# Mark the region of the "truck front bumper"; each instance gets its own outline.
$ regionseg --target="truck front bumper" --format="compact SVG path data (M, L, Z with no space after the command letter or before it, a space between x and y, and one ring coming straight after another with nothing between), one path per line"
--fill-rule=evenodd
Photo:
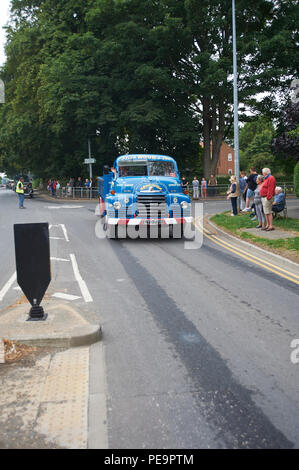
M170 218L152 219L132 218L128 219L120 218L108 218L107 221L108 226L111 225L130 225L134 226L143 225L164 225L191 224L193 221L193 217L183 217L181 218Z

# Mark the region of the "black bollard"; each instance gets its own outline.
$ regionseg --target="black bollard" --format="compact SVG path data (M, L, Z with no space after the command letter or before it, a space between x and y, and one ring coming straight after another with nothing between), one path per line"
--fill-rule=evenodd
M51 280L50 257L49 230L48 223L35 223L31 224L14 224L15 249L16 259L17 281L32 306L27 321L42 321L46 320L47 316L44 312L43 308L40 304Z

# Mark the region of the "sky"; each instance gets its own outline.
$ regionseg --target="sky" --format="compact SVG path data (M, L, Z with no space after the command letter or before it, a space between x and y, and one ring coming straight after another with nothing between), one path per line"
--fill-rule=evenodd
M10 0L0 0L0 66L4 64L5 58L4 47L6 39L5 38L5 32L2 28L7 22L9 18L9 12Z

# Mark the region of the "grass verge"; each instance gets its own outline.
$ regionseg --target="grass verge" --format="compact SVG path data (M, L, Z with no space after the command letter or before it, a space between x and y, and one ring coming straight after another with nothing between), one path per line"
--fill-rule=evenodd
M261 232L261 236L256 236L245 231L246 228L252 228L256 226L257 222L251 220L248 214L241 214L235 217L230 217L230 212L225 212L211 217L212 222L239 237L263 247L267 247L270 249L283 255L287 252L292 252L296 257L299 256L299 220L291 218L284 219L280 218L274 221L274 226L278 229L285 231L290 231L294 233L294 237L286 238L281 238L274 240L262 236L264 232Z

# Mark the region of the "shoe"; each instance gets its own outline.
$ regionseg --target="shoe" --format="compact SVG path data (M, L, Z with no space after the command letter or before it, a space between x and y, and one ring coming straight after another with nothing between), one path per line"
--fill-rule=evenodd
M273 227L266 229L266 231L273 231L276 229Z
M246 208L241 211L243 212L247 212L251 210L250 208Z
M257 220L257 217L255 216L251 218L251 221Z
M258 228L258 229L263 227L261 226L263 225L259 225L255 227Z

